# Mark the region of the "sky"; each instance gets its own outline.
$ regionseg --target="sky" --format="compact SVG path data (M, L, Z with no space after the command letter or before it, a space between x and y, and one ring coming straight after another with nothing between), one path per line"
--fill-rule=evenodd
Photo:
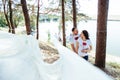
M94 15L95 14L96 16L98 9L97 11L98 4L98 0L79 0L81 7L81 12L83 12L87 14ZM120 15L120 0L109 0L109 15Z
M96 15L97 14L98 0L78 0L81 6L80 9L82 13L84 13L88 15ZM120 0L109 0L109 15L120 15ZM43 0L43 5L45 6L49 6L48 0ZM32 0L31 3L33 3L33 4L38 0ZM54 2L58 1L60 0L54 0ZM17 1L19 2L19 0L14 0ZM49 0L49 1L50 1L51 0Z
M78 0L81 6L80 8L81 12L82 12L88 15L96 15L98 11L97 9L98 5L98 0ZM109 0L109 9L108 12L109 10L109 15L120 15L120 0ZM44 0L44 1L45 4L43 5L48 6L48 0ZM57 0L53 0L55 1Z

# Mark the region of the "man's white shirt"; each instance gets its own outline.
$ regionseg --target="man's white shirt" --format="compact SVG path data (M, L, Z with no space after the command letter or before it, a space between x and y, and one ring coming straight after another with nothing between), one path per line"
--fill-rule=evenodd
M74 38L78 37L79 39L80 35L81 34L76 35L70 34L70 36L69 40L70 44L74 44L75 49L76 48L76 44L77 40Z

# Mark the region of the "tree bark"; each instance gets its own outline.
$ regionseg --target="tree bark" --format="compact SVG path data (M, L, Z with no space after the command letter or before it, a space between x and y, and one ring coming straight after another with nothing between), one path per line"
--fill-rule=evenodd
M7 23L9 28L8 32L11 33L12 31L11 32L11 27L10 23L6 10L6 0L2 0L4 13Z
M99 1L98 4L98 12L97 27L97 39L96 50L96 54L95 65L101 68L105 68L105 64L106 54L106 43L107 39L106 41L107 37L107 22L108 12L109 0L97 0Z
M76 0L72 0L73 12L73 28L74 26L76 29L77 25L76 19L77 21L76 14Z
M10 22L12 30L12 33L15 34L15 28L13 22L13 18L12 5L12 0L9 0L9 6L10 18Z
M39 14L40 2L39 4L40 0L38 0L38 6L37 17L37 21L36 26L37 32L36 39L39 39Z
M62 0L62 25L63 37L63 45L66 46L66 41L65 28L65 9L64 4L64 0Z
M28 12L26 0L21 0L22 8L24 16L26 28L27 35L30 35L31 33L30 22L29 13Z

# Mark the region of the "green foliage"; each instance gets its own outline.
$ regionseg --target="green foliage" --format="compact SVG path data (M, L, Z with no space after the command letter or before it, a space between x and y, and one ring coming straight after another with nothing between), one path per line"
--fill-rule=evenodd
M78 13L77 15L77 19L78 23L80 21L86 21L86 23L89 18L90 20L90 17L83 13Z
M51 38L50 32L49 29L47 33L48 37L48 42L50 42Z
M0 13L0 27L6 27L7 25L7 23L3 13Z
M35 25L36 27L35 23L36 19L36 15L32 14L30 16L30 26L32 30L35 30Z
M50 15L50 18L54 18L54 16L59 16L57 18L59 18L60 19L61 18L61 6L63 5L61 4L62 3L61 0L58 0L56 1L56 4L59 3L58 7L54 7L55 4L54 4L55 2L54 0L50 0L52 2L48 4L51 5L50 7L47 8L45 8L45 10L44 11L48 11L49 13L48 13ZM73 10L72 9L73 7L72 7L72 0L65 0L65 21L73 21ZM80 11L80 4L78 0L76 0L76 15L77 15L77 22L80 22L80 21L87 21L88 19L91 19L86 15L87 14L81 13L81 11ZM58 1L58 2L57 2ZM53 6L53 7L52 7Z
M73 12L72 7L73 9L72 4L72 0L65 0L65 14L66 18L65 16L66 19L64 20L69 21L73 21ZM85 14L80 12L80 3L76 0L76 10L77 22L83 21L87 21L89 18L90 17Z
M17 28L19 24L23 21L23 15L20 7L22 6L19 4L15 4L15 7L13 9L13 18L14 26Z
M111 63L107 63L114 68L116 68L120 69L120 64L113 62L109 62Z
M59 16L58 16L54 14L52 14L54 15L50 14L49 13L48 18L59 18Z
M23 18L22 14L18 13L14 13L13 19L15 27L16 27L16 29L19 24L23 19Z

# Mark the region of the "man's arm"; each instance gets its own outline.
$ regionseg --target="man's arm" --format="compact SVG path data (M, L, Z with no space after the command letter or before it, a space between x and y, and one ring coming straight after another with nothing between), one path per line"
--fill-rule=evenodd
M79 44L78 40L76 43L76 49L75 50L78 55Z
M71 44L71 47L74 52L76 52L74 45L75 44Z

